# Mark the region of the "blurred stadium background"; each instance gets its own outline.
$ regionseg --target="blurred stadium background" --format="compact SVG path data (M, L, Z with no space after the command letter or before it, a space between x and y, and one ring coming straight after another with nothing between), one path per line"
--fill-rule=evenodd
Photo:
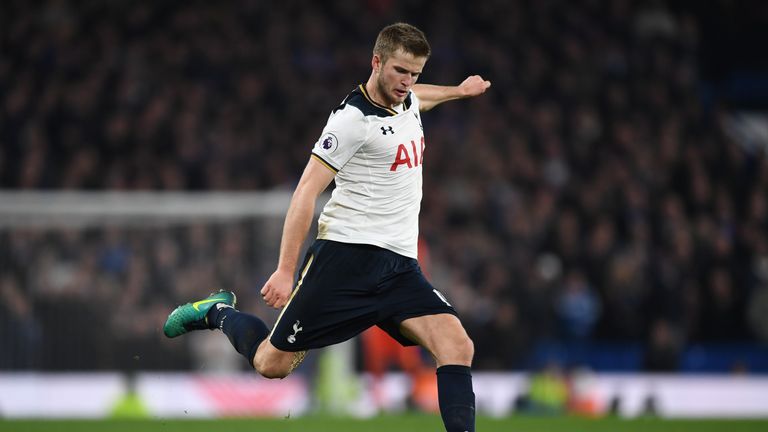
M282 220L290 195L331 108L369 74L371 45L382 26L404 20L424 29L434 50L421 81L451 85L476 72L493 81L491 92L478 99L441 106L424 117L427 140L421 247L424 268L459 311L476 345L475 373L478 408L486 422L526 415L706 417L768 417L768 58L761 43L768 39L768 4L760 1L407 1L268 2L4 0L0 12L0 430L13 419L136 417L160 418L293 417L334 414L361 416L435 410L433 374L422 351L394 352L375 333L311 355L294 376L277 383L257 378L222 336L209 332L171 341L162 336L161 325L173 306L221 287L237 292L240 308L274 321L276 313L262 304L258 292L276 264Z

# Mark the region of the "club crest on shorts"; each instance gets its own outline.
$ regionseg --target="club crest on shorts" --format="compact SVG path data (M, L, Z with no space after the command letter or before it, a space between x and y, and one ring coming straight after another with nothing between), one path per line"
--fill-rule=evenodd
M303 330L303 327L299 327L301 321L297 320L295 324L293 326L294 333L290 335L287 337L287 341L292 344L296 342L296 335Z

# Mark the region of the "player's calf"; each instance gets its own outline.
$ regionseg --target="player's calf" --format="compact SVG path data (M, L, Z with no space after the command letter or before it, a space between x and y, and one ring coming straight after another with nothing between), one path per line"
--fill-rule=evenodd
M469 366L457 365L445 365L437 368L438 391L440 411L443 422L447 432L475 432L475 396L473 390L471 372Z
M447 432L475 432L475 396L473 392L472 379L470 367L474 353L474 347L472 342L460 322L455 316L447 314L428 316L412 318L404 321L401 326L408 336L422 345L430 352L437 362L437 369L438 395L441 416Z

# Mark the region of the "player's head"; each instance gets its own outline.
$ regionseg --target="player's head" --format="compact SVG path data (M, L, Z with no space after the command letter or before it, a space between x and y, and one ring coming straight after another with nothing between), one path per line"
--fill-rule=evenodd
M396 23L383 28L378 36L374 46L372 64L378 95L389 105L400 104L407 96L408 92L418 78L431 52L430 47L423 32L414 26L404 23Z
M431 53L431 49L423 32L414 26L406 23L397 23L387 26L381 30L374 45L373 54L379 57L383 64L396 52L400 50L415 57L421 57L428 58Z

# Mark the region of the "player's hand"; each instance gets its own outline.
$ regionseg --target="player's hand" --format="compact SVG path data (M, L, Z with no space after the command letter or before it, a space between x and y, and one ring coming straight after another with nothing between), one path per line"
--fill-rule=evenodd
M472 75L465 79L459 86L460 89L464 97L472 97L477 96L483 93L491 86L491 82L483 79L480 75Z
M273 273L261 290L262 297L266 304L275 308L282 308L287 302L292 292L293 284L293 274L278 270Z

